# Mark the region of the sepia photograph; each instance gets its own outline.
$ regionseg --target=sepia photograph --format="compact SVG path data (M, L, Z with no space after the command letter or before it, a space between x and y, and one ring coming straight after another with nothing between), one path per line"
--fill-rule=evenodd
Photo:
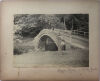
M13 50L14 66L17 67L57 67L89 67L89 14L14 14L14 19L13 23L14 25L13 41L14 45L13 46Z

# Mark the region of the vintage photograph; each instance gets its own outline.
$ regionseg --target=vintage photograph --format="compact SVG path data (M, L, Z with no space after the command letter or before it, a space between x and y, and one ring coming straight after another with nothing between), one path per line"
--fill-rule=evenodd
M13 48L14 64L15 67L33 67L38 66L43 67L41 66L53 67L89 67L89 14L14 14L14 31L13 36L14 44Z

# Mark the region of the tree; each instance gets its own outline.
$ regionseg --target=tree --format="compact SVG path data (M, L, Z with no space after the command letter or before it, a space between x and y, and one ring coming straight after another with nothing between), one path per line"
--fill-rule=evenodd
M39 17L38 26L43 28L50 29L55 29L53 28L60 29L64 29L64 25L61 23L59 18L55 15L48 14L46 15L42 15Z

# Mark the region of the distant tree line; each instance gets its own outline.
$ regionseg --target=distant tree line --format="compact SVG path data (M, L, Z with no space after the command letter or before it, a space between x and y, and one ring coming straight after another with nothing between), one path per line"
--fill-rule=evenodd
M43 29L54 29L52 30L56 29L69 30L76 30L78 29L85 32L89 32L89 15L87 14L33 14L35 15L31 14L17 14L15 15L14 16L14 25L18 25L20 28L21 29L15 29L16 31L15 30L15 35L19 35L23 37L34 37Z

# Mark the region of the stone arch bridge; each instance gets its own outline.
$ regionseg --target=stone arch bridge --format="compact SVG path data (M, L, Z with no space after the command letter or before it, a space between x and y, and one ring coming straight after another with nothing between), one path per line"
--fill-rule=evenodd
M50 38L54 43L55 44L58 51L65 50L69 49L71 46L79 48L86 49L88 50L89 45L88 40L88 39L77 36L71 34L71 31L66 30L54 29L55 30L49 29L44 29L34 38L33 43L34 41L35 50L41 50L41 47L42 49L44 45L43 44L45 43L41 44L46 38Z

